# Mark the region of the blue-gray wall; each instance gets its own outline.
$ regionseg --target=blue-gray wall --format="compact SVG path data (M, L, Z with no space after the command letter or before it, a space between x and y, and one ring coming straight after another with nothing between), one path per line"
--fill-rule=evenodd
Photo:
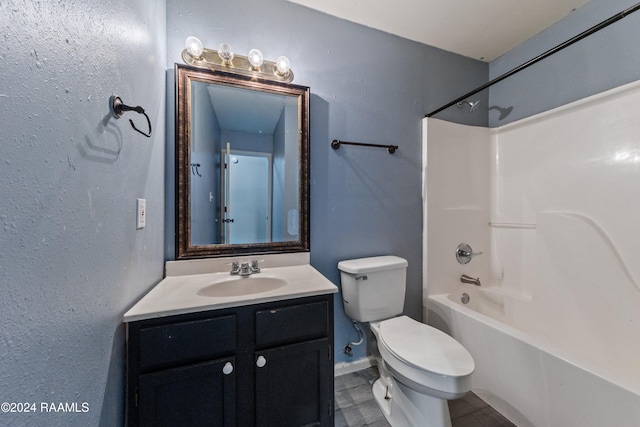
M373 255L394 254L409 259L408 288L405 307L406 313L418 319L422 316L422 275L421 119L425 114L461 94L485 82L489 76L487 64L344 21L283 0L237 0L233 1L169 0L167 4L167 69L173 69L173 62L179 62L185 39L189 34L200 38L207 47L216 48L222 41L231 44L238 53L244 55L253 47L261 49L266 59L273 60L281 54L289 57L296 77L294 83L311 87L311 263L334 283L339 284L337 264L340 260ZM364 346L357 348L351 360L340 351L345 343L358 338L343 313L341 299L336 297L336 362L352 360L365 356ZM400 145L394 156L384 150L344 146L335 152L330 146L331 139ZM464 114L454 111L449 116L473 124L486 125L486 116Z
M220 216L220 205L221 179L219 171L221 144L221 131L206 83L193 84L191 96L191 101L194 113L191 122L191 133L190 164L200 164L200 166L190 170L191 200L191 242L195 245L204 245L220 241L220 227L215 226L214 219L218 220Z
M0 2L0 237L0 402L34 402L37 413L0 414L0 426L117 426L123 424L124 388L124 332L121 315L163 276L164 211L165 45L166 26L164 1L90 0L68 0L63 2L6 0ZM150 117L154 132L150 139L136 133L128 123L130 116L141 129L146 129L146 119L133 113L117 120L110 115L108 98L115 93L127 103L143 106ZM41 413L39 403L88 403L88 413ZM147 199L147 228L136 231L136 197Z
M491 87L489 106L513 107L511 114L502 121L498 121L499 111L489 110L489 126L494 127L524 118L615 87L640 79L640 10L550 57ZM612 16L634 5L637 0L592 0L586 5L578 9L561 21L528 40L490 64L490 78L495 78Z

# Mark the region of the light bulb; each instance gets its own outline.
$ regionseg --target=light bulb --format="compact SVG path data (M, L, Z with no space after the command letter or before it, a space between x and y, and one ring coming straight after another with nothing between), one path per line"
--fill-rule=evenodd
M289 60L286 56L281 56L276 59L276 66L278 74L283 75L285 75L289 73L291 65Z
M201 57L203 50L203 45L201 41L197 38L192 36L186 37L185 43L186 49L191 56L195 58Z
M263 63L263 55L261 51L257 49L251 49L248 54L248 60L251 65L252 69L257 70L258 70Z
M218 47L218 54L220 58L226 64L230 64L234 56L233 48L228 44L226 43L221 43Z

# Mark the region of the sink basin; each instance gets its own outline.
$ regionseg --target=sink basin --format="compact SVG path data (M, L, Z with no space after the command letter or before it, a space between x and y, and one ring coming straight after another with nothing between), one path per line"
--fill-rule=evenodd
M196 295L211 297L233 297L249 295L267 292L286 286L288 281L275 277L252 275L253 276L241 277L237 276L224 278L199 290Z

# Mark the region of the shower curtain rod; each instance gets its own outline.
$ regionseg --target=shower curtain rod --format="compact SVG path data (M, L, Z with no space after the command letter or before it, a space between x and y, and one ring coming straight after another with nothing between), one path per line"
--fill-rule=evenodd
M425 117L431 117L436 114L497 83L517 73L542 60L583 39L639 10L640 10L640 3L638 3L599 23L579 34L532 59L469 92L441 107L425 115Z

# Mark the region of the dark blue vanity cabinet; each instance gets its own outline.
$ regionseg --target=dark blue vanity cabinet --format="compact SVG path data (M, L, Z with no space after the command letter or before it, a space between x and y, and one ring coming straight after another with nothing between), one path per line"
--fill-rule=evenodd
M226 426L334 426L333 403L333 295L329 294L254 305L163 317L127 323L127 426Z

